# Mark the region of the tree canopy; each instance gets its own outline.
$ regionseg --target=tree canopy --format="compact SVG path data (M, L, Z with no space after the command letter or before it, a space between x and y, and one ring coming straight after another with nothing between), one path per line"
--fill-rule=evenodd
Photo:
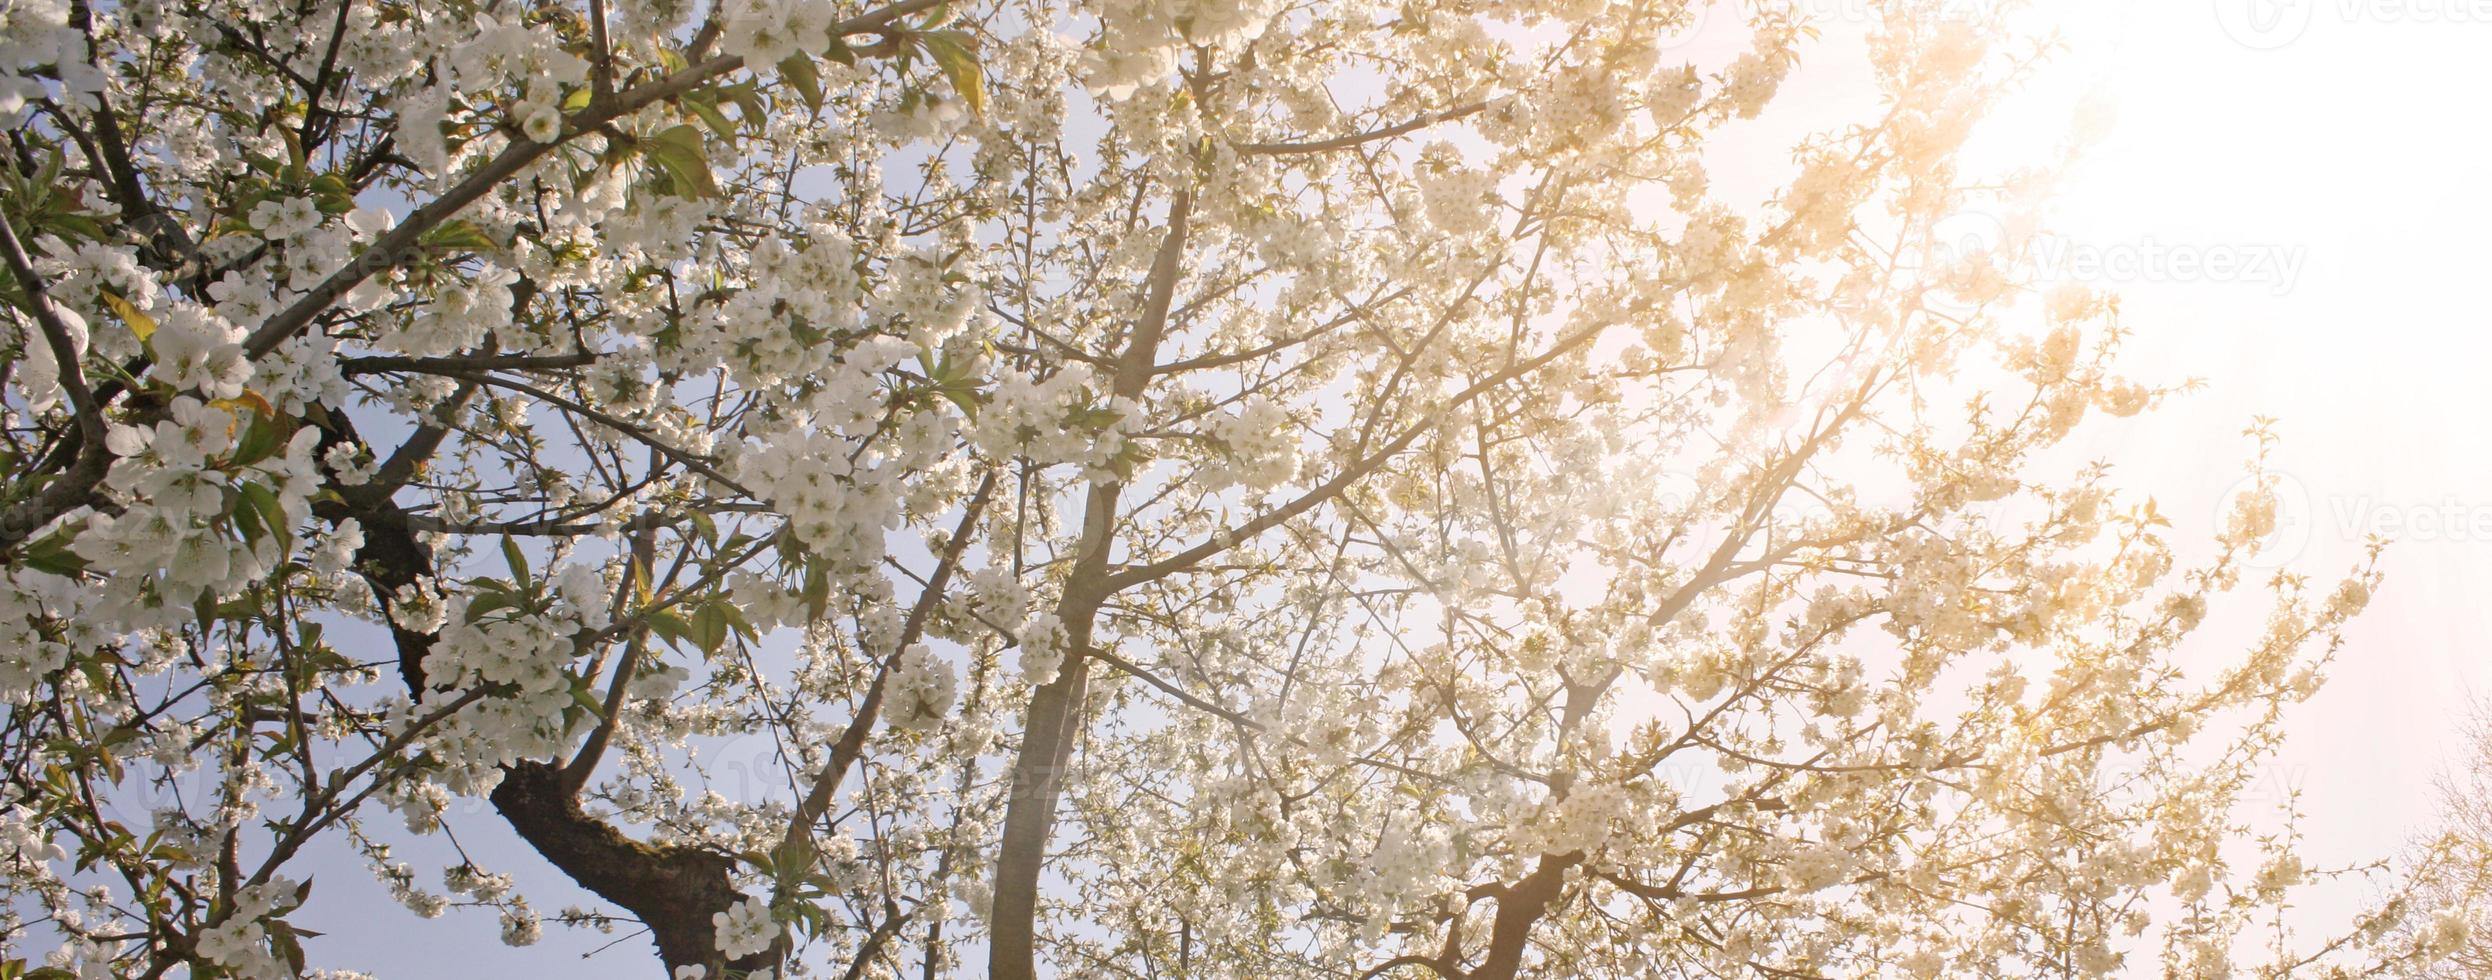
M1983 115L2046 56L2002 8L1936 0L1865 5L1859 111L1810 128L1765 196L1718 190L1719 147L1798 107L1779 90L1822 37L1805 4L1606 1L795 0L11 0L0 7L0 109L15 113L0 189L0 373L0 843L10 976L279 977L377 965L298 925L306 848L351 848L416 916L489 909L514 945L561 927L643 930L617 973L683 977L993 975L1280 977L2056 975L2406 970L2457 949L2468 920L2398 900L2322 936L2268 930L2310 869L2286 836L2250 837L2242 798L2377 580L2368 566L2317 579L2248 566L2277 509L2259 470L2213 542L2181 541L2149 500L2064 444L2091 417L2136 415L2177 388L2120 373L2117 297L2032 281L2012 239L1965 250L1941 226L1971 209L2024 229L2059 162L1977 173L1961 156ZM541 863L415 865L411 842L452 833L516 835ZM1742 18L1744 48L1680 48L1704 18ZM592 908L532 907L530 885L567 879L601 900Z

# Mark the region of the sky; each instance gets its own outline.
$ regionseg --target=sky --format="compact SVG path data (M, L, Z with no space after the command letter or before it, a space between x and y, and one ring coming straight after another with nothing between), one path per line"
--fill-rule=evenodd
M2044 107L2090 96L2113 107L2115 123L2066 181L2053 217L2062 274L2121 294L2131 371L2152 380L2204 379L2205 386L2130 426L2098 431L2088 451L2113 463L2125 488L2153 494L2181 532L2211 533L2251 448L2242 431L2263 415L2280 438L2268 465L2283 475L2284 526L2259 554L2259 563L2331 581L2358 561L2370 536L2388 537L2382 590L2349 631L2325 689L2288 719L2292 740L2261 785L2298 788L2308 855L2321 864L2351 864L2393 852L2436 817L2434 774L2464 761L2458 727L2492 682L2485 601L2492 591L2492 459L2478 433L2492 417L2491 347L2481 295L2492 192L2492 137L2451 105L2492 89L2492 4L2469 0L2045 0L2041 12L2063 24L2070 47L2038 97ZM2042 144L2065 129L2066 116L2041 111L2002 120ZM2305 910L2317 918L2340 915L2366 896L2359 888L2334 890Z
M2492 587L2492 459L2475 433L2492 418L2492 345L2479 288L2492 254L2492 136L2449 110L2492 89L2492 0L2030 0L2029 22L2057 30L2064 44L2033 85L1986 121L1969 154L1997 168L2047 158L2068 141L2080 114L2109 123L2058 186L2043 236L2029 254L2050 276L2118 293L2129 337L2121 365L2140 381L2205 383L2138 420L2093 420L2071 440L2083 459L2109 460L2124 492L2153 497L2180 537L2210 538L2246 476L2252 423L2271 418L2284 527L2258 552L2257 565L2329 584L2359 563L2372 536L2388 539L2382 590L2349 630L2322 692L2287 718L2292 741L2256 783L2250 817L2271 829L2283 820L2271 807L2296 791L2306 858L2321 866L2357 864L2396 853L2438 817L2434 777L2466 759L2459 726L2492 691L2492 622L2477 604ZM1797 132L1859 117L1864 66L1853 44L1870 20L1868 0L1803 0L1827 45L1804 59L1758 131L1708 164L1720 195L1769 194L1791 171L1782 149ZM1745 48L1745 28L1734 9L1721 5L1667 53L1714 65ZM2339 923L2373 894L2366 885L2322 885L2295 913L2314 926ZM1942 234L1985 246L2001 235L1998 219L1973 211L1942 225ZM2245 589L2237 614L2263 613ZM2210 663L2237 650L2200 650Z
M2250 445L2239 433L2257 416L2274 418L2287 524L2259 555L2263 563L2332 578L2357 561L2370 535L2389 537L2383 589L2350 630L2326 689L2296 713L2273 781L2300 788L2310 851L2322 863L2352 862L2389 852L2435 817L2433 775L2462 760L2457 728L2492 679L2483 597L2492 583L2492 457L2476 434L2492 415L2485 305L2478 298L2492 198L2492 139L2448 112L2451 102L2492 89L2492 5L2468 0L2118 0L2053 7L2068 20L2074 83L2096 87L2116 106L2117 122L2069 181L2056 222L2068 240L2105 256L2136 255L2128 274L2095 277L2122 295L2136 369L2151 376L2203 378L2207 387L2154 413L2148 439L2119 432L2099 447L2131 487L2153 491L2181 530L2212 528Z
M2116 464L2121 486L2154 497L2182 534L2210 535L2251 447L2242 430L2264 415L2281 437L2269 464L2283 474L2287 524L2259 560L2330 580L2357 561L2371 533L2395 538L2382 562L2387 582L2351 629L2324 691L2291 716L2292 741L2261 785L2300 790L2308 854L2326 865L2390 854L2434 817L2432 776L2458 759L2457 729L2470 703L2492 690L2492 632L2477 602L2492 596L2492 459L2477 431L2492 419L2492 346L2480 283L2491 278L2492 138L2466 109L2492 85L2492 2L2475 0L2042 0L2037 13L2064 26L2069 46L2030 100L1998 119L2007 152L2046 150L2067 132L2070 104L2086 98L2115 107L2115 123L2063 186L2052 222L2063 274L2122 294L2132 373L2151 380L2203 379L2205 387L2130 425L2099 428L2081 450ZM605 940L556 927L533 949L502 949L489 914L412 921L343 854L331 856L303 925L335 927L354 949L326 949L324 959L394 977L466 977L488 962L495 974L590 978L645 963L646 945L632 937L604 957L580 958ZM1848 116L1840 63L1805 64L1776 114ZM466 844L486 866L523 867L535 859L478 807ZM1862 24L1865 0L1809 0L1830 38ZM1686 44L1737 45L1738 17L1720 7ZM545 878L524 876L542 912L586 899ZM2341 888L2310 904L2316 918L2351 909L2365 894Z

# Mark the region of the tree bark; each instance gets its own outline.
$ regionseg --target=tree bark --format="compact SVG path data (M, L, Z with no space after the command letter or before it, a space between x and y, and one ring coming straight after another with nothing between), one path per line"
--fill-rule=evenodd
M1015 767L996 873L991 932L990 976L996 980L1027 980L1036 976L1034 951L1036 899L1049 837L1086 690L1088 660L1070 654L1055 680L1038 688L1031 698L1021 751Z
M1490 945L1483 963L1467 975L1472 980L1512 980L1518 973L1532 927L1541 919L1563 891L1566 871L1581 860L1581 854L1542 855L1534 872L1500 891L1496 897L1497 908L1493 922Z
M989 973L994 980L1033 980L1037 892L1062 783L1081 724L1088 665L1097 612L1113 592L1108 571L1122 484L1111 479L1093 483L1088 496L1079 550L1057 613L1064 631L1065 659L1058 676L1032 693L1010 791L993 892ZM1119 398L1139 399L1157 368L1157 354L1182 266L1193 197L1181 189L1171 201L1167 229L1153 259L1141 318L1116 366L1111 388Z
M735 863L729 856L678 844L645 844L584 811L557 763L525 762L504 768L504 777L490 797L498 812L522 839L575 882L631 913L650 929L667 972L683 966L728 966L742 971L775 966L776 949L726 963L716 949L713 916L745 898L732 885ZM384 478L374 486L351 488L339 500L315 505L316 513L332 522L352 516L365 528L365 543L356 556L357 570L376 591L386 594L435 573L432 554L410 530L406 511L390 498L394 481ZM436 637L391 624L403 678L416 702L427 694L424 662ZM343 412L315 410L306 421L322 427L324 446L357 438ZM391 469L413 464L408 454L429 455L440 436L422 430L393 457Z
M721 965L712 917L745 899L731 884L735 861L726 855L678 844L654 845L634 840L583 810L554 765L528 761L506 768L502 782L490 796L496 808L523 839L580 885L636 915L650 929L666 969ZM722 964L738 971L775 966L775 948Z

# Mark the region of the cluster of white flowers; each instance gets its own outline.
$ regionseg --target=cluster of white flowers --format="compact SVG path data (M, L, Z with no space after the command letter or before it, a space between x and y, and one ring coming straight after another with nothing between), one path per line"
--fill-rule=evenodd
M1518 853L1594 852L1610 840L1619 822L1630 818L1633 803L1627 790L1613 783L1589 783L1573 787L1562 799L1552 799L1529 807L1527 820L1514 828L1512 835Z
M513 300L510 287L518 281L516 272L490 263L482 263L427 291L427 303L396 320L397 327L376 338L376 347L411 356L443 356L471 347L512 326Z
M446 600L430 578L420 578L416 581L399 588L389 601L388 610L392 622L400 628L421 634L438 632L447 621L449 608Z
M826 0L730 0L719 7L725 27L720 40L721 53L741 56L750 65L771 66L797 54L819 55L826 51L831 40L830 29L837 19L837 7Z
M783 433L766 448L749 454L745 468L757 492L763 494L786 518L788 529L814 553L841 568L869 568L882 554L882 532L899 523L899 501L892 468L854 464L855 441L833 430L804 428Z
M61 371L52 347L31 319L19 318L21 324L19 346L25 353L14 380L26 397L28 407L35 412L51 411L62 403L63 393L60 385ZM55 308L56 313L67 334L66 340L74 356L84 356L88 350L91 338L85 319L72 310Z
M186 303L174 303L161 310L151 345L157 357L148 376L165 382L180 390L193 390L210 400L237 397L252 377L253 368L241 349L242 330L208 308Z
M1798 846L1792 849L1783 866L1784 877L1797 892L1815 891L1841 884L1854 874L1859 862L1853 850L1835 842L1818 842Z
M378 472L378 461L367 447L351 443L339 443L322 454L322 462L342 486L361 486L367 484Z
M437 777L455 794L485 793L499 783L502 765L559 754L585 719L564 710L574 704L570 666L579 652L577 636L604 626L608 619L600 578L587 566L571 565L551 576L550 602L541 613L512 604L472 616L476 594L462 593L447 598L434 644L426 658L427 682L437 690L458 691L483 686L496 692L427 733L421 743L445 764Z
M490 16L477 17L473 39L454 48L447 60L451 81L461 90L476 92L497 91L516 84L522 95L508 110L526 138L542 143L552 141L560 129L560 105L565 91L585 84L589 63L556 45L546 33L519 22L504 25Z
M634 207L614 212L597 225L602 246L619 259L657 264L682 261L692 257L700 241L697 228L712 217L715 204L705 199L661 197L654 200L636 201ZM654 329L658 318L651 317L646 329Z
M315 332L290 340L255 361L252 375L253 389L280 412L299 415L314 403L344 405L351 389L345 378L335 352L335 340Z
M1433 144L1422 152L1416 181L1429 223L1449 235L1468 236L1485 230L1497 219L1496 174L1492 169L1467 165L1459 151L1450 144Z
M879 337L846 351L819 339L854 329L859 319L859 288L853 248L844 233L834 226L816 225L800 249L775 236L764 240L749 253L746 285L709 309L708 329L690 332L670 363L692 368L724 363L742 383L764 387L788 379L824 375L857 359L869 366L855 369L876 374L917 351L905 342Z
M273 878L266 882L237 889L229 914L216 925L201 932L197 938L197 953L241 980L284 980L295 975L290 963L272 947L265 920L295 906L299 886L282 878Z
M958 680L951 666L933 653L926 644L918 643L901 652L891 667L886 696L888 701L884 716L893 729L922 730L938 726L948 714L956 695Z
M1661 72L1647 85L1645 105L1655 124L1662 127L1676 126L1684 121L1701 103L1705 92L1703 80L1692 66L1682 65Z
M888 265L887 274L874 295L872 319L895 325L890 332L907 337L920 351L941 352L978 319L986 298L977 288L957 285L952 281L964 273L944 263L942 256L928 249L896 256Z
M524 898L515 898L503 906L500 917L501 939L506 945L517 947L534 945L542 936L542 920L528 905Z
M262 201L251 210L248 216L250 222L261 235L271 241L294 239L320 227L325 219L315 201L302 197L287 197Z
M471 864L464 863L445 868L443 872L444 885L450 892L468 896L480 902L497 902L512 891L513 882L509 875L486 871Z
M1211 487L1241 484L1257 492L1269 491L1281 486L1297 476L1299 465L1299 441L1286 409L1273 399L1253 395L1240 403L1235 411L1214 417L1207 427L1210 435L1225 448L1223 464L1209 468L1203 477Z
M1185 38L1178 25L1184 9L1203 5L1162 0L1117 0L1100 4L1097 14L1103 25L1114 25L1113 36L1084 54L1081 77L1094 95L1115 103L1130 99L1142 88L1160 83L1172 74L1183 51Z
M91 514L73 546L81 557L114 577L116 590L137 596L139 584L161 578L164 598L187 604L203 592L221 596L263 576L285 556L282 536L309 519L309 498L321 483L312 455L318 444L317 429L299 428L275 455L235 468L226 457L237 449L237 435L249 425L247 408L225 408L186 397L175 399L166 418L147 428L115 425L108 434L108 445L116 457L105 484L124 504L121 514ZM255 508L248 521L284 524L251 543L230 535L223 525L238 508ZM264 491L277 508L272 512L260 507L252 495Z
M1104 41L1085 52L1080 76L1094 95L1112 102L1125 102L1143 88L1161 83L1173 73L1181 54L1193 46L1213 50L1232 50L1262 37L1281 4L1268 0L1225 3L1214 0L1099 0L1091 11L1108 30Z
M1790 71L1792 64L1783 52L1761 48L1742 53L1724 75L1722 94L1736 113L1744 118L1754 118L1772 98Z
M1508 114L1528 108L1531 127L1530 145L1563 145L1583 141L1586 134L1616 133L1628 124L1630 104L1627 78L1610 66L1596 63L1575 66L1545 80L1538 90L1509 107Z
M0 116L15 117L29 101L49 97L44 84L29 71L40 66L56 73L71 94L100 91L103 79L85 57L81 33L69 25L70 4L64 0L15 0L0 7Z
M739 959L767 951L783 934L784 926L773 918L769 902L754 896L712 916L717 949L729 959Z
M1022 623L1018 631L1019 649L1019 666L1027 683L1041 685L1054 681L1066 657L1064 632L1060 618L1050 610L1033 610Z
M2474 922L2465 908L2449 908L2436 913L2428 927L2423 946L2426 955L2435 959L2450 956L2465 947L2474 933Z
M913 142L930 141L955 131L970 118L959 100L930 97L905 106L873 114L870 119L873 130L885 140L895 146L903 146Z
M2279 500L2273 489L2273 482L2271 478L2262 481L2232 500L2219 535L2219 541L2227 547L2250 547L2275 533L2279 519Z
M1416 898L1423 897L1440 876L1449 870L1455 850L1440 828L1411 828L1396 820L1384 829L1367 861L1363 881L1366 902L1373 908L1389 909Z
M970 430L970 440L981 450L998 456L1019 454L1040 465L1070 464L1101 472L1123 450L1126 434L1134 424L1131 407L1112 404L1103 410L1095 409L1088 387L1091 377L1086 367L1075 362L1042 379L1008 368L997 372L987 401Z
M40 686L43 679L67 666L73 656L106 640L106 636L94 617L81 614L88 602L86 592L67 578L30 570L12 570L0 574L0 645L11 652L0 660L0 699L20 705L39 703L47 698Z
M520 614L492 614L466 622L467 595L451 600L450 623L442 630L426 664L438 687L449 690L478 684L511 686L523 694L542 693L561 685L560 668L570 657L574 624L558 622L550 617Z
M962 619L981 618L985 623L1009 627L1023 618L1032 607L1032 592L1021 580L1009 564L995 564L969 570L964 576L965 594L952 597L953 611ZM1023 630L1013 629L1015 637Z
M46 242L43 249L48 255L37 267L53 280L52 293L74 317L84 317L101 324L113 309L106 297L117 297L131 308L143 312L158 310L166 301L162 287L129 250L98 244L83 244L73 248L56 242ZM119 359L140 353L142 343L135 329L102 329L92 337L94 354ZM72 330L84 331L84 326L73 321Z
M1989 626L1977 615L1971 592L1979 568L1976 557L1937 534L1918 532L1898 536L1891 544L1891 560L1899 570L1886 601L1892 631L1917 630L1934 642L1953 645L1970 645L1988 632Z
M32 818L32 814L23 807L13 805L0 812L0 855L13 862L36 865L67 859L66 850L51 841L49 827Z

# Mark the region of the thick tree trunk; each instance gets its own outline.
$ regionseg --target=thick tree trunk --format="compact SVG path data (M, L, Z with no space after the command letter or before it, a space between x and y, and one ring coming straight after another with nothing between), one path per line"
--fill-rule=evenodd
M727 856L680 845L652 845L637 841L584 811L556 763L528 762L509 767L490 800L519 836L576 883L632 913L651 929L668 977L676 967L724 965L745 971L775 965L776 949L722 965L711 917L745 898L732 886L733 860ZM356 556L358 571L375 590L385 595L435 573L432 554L409 528L406 511L390 499L393 481L385 480L342 500L315 505L317 513L331 521L353 517L364 527L365 543ZM413 699L421 702L427 693L424 662L435 637L393 626L401 673ZM355 438L344 413L325 412L314 416L328 444ZM415 455L429 455L439 433L419 429Z
M1033 692L1011 786L992 899L990 975L995 980L1034 980L1037 893L1063 778L1080 731L1090 650L1097 612L1113 591L1107 580L1122 485L1113 479L1093 483L1088 496L1079 551L1059 608L1067 652L1059 676ZM1157 367L1157 354L1182 266L1193 196L1181 189L1171 201L1168 225L1153 259L1142 315L1116 365L1112 389L1121 398L1140 399Z
M1082 709L1089 662L1076 654L1068 657L1058 677L1032 694L1020 755L1017 759L997 866L989 975L996 980L1028 980L1035 977L1035 905L1048 842Z
M1567 870L1580 861L1580 853L1565 855L1543 855L1533 873L1505 888L1498 894L1490 944L1485 961L1467 975L1470 980L1513 980L1520 968L1531 930L1562 893Z
M523 839L580 885L634 914L649 927L667 971L686 966L721 966L712 917L745 899L732 885L732 857L682 845L653 845L634 840L584 811L568 790L557 766L531 762L509 767L491 798L497 809ZM773 950L723 964L739 971L774 966Z

